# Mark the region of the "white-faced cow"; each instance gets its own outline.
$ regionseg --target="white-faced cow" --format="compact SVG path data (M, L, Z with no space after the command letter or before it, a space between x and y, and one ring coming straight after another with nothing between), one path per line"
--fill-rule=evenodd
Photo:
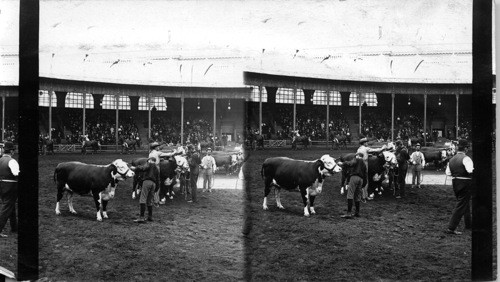
M267 158L262 165L261 174L265 181L265 186L263 207L264 211L268 209L267 202L267 197L270 192L271 185L276 187L276 201L278 208L283 209L280 198L280 192L281 188L288 190L294 190L298 188L300 191L304 205L304 215L308 216L316 213L314 209L314 201L317 194L321 193L323 181L324 178L333 175L333 173L340 172L341 168L336 164L335 159L328 155L324 155L320 159L313 161L296 160L284 157Z
M108 218L106 211L106 207L109 200L113 198L118 181L134 176L134 173L129 168L126 162L118 158L111 164L104 166L100 165L86 164L79 162L66 162L58 164L54 173L54 180L57 185L57 202L55 211L58 216L60 213L60 200L62 199L64 192L68 192L68 206L71 213L76 214L72 201L74 192L82 196L91 193L93 197L97 211L97 220L102 222L102 218Z

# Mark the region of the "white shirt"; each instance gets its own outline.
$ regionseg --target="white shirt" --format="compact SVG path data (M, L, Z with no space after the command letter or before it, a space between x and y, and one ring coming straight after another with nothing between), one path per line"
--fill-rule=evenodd
M14 176L18 176L20 172L19 164L18 163L15 159L11 159L8 164L9 168L10 168L12 173ZM6 155L10 155L8 154L3 154Z
M425 158L422 152L420 151L416 151L412 153L410 157L410 161L412 164L416 164L414 162L418 154L420 154L420 157L422 161L421 165L423 166L421 167L425 167Z
M474 168L472 159L468 156L465 156L462 162L465 168L468 173L473 173ZM449 162L446 169L446 175L451 176L451 171L449 167ZM466 154L463 152L457 152L457 154ZM462 179L462 177L455 177L458 179Z
M204 169L212 169L212 171L216 171L216 164L215 159L211 156L207 155L203 157L201 161L201 165L203 168ZM211 168L209 167L210 165L212 166Z

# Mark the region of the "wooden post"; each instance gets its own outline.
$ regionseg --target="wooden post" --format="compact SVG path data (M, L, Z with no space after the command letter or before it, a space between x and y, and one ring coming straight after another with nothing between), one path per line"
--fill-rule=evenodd
M184 97L182 97L181 98L181 144L184 144L184 101L185 101ZM182 95L183 96L183 92Z
M151 98L149 95L147 98L148 115L148 142L150 142L151 138Z
M216 110L217 100L214 96L213 101L213 132L214 146L213 150L215 151L215 146L216 128Z
M361 136L362 132L362 107L361 96L359 92L358 94L359 110L359 133Z
M52 137L52 99L53 91L48 91L49 97L49 122L48 120L49 126L49 138L51 141ZM2 136L2 141L3 139L3 134Z
M424 143L422 147L425 146L427 146L427 127L427 94L424 94L424 116L423 127L424 133Z
M5 108L6 96L2 96L2 142L6 139L4 137L5 129Z
M326 113L326 146L328 149L329 141L329 115L330 97L330 91L326 91L327 102Z
M116 104L116 108L115 125L115 150L117 153L118 149L118 132L119 114L119 96L117 95L115 95Z
M83 115L82 119L83 119L82 131L82 135L85 135L86 129L86 93L84 93L82 94L83 98Z
M293 97L294 101L293 106L293 130L295 133L296 129L296 103L297 89L298 88L294 87Z
M391 93L391 126L391 139L394 143L394 116L395 98L395 93Z
M456 127L455 125L456 132L455 139L458 139L459 129L459 94L456 94Z
M263 86L259 86L259 134L262 134L262 90Z

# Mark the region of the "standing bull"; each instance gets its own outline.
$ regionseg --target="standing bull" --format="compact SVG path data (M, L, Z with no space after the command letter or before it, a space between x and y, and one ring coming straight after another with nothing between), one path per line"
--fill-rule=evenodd
M91 193L93 197L97 211L97 220L102 222L102 218L108 218L106 211L106 207L109 200L113 198L118 181L134 176L134 174L125 162L120 159L118 159L106 166L86 164L79 162L66 162L58 164L54 173L54 180L57 185L57 202L55 211L58 216L60 213L60 200L62 199L64 192L68 192L68 206L71 213L76 214L72 201L74 192L80 195L86 195Z
M87 148L91 148L93 152L93 153L97 153L97 151L101 149L101 146L100 142L96 140L91 140L93 141L82 141L82 146L81 153L83 154L87 154Z
M298 188L301 194L304 206L304 214L306 217L316 213L314 209L314 202L316 195L321 192L324 178L332 175L336 172L340 172L341 168L335 163L335 159L327 155L323 155L320 159L313 161L296 160L284 157L267 158L262 165L261 174L265 181L265 186L263 207L264 211L268 209L267 202L267 197L270 192L271 185L276 187L276 201L278 208L283 209L280 199L280 192L281 188L288 190L294 190Z
M297 151L298 147L297 145L299 144L303 145L303 149L307 149L310 144L311 146L312 141L309 137L305 136L294 136L292 140L292 149Z

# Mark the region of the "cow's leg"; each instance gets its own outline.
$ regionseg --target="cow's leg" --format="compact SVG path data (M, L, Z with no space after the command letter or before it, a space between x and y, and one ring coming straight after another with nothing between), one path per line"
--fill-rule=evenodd
M310 212L312 215L316 214L314 207L314 201L316 197L317 196L309 195L309 206Z
M55 211L56 215L60 215L61 214L60 209L60 200L62 199L64 192L64 183L57 181L57 198Z
M310 208L309 202L307 190L307 187L300 187L300 191L304 206L304 216L309 217L310 215L309 210L309 206Z
M281 189L277 187L275 190L275 195L277 206L280 209L285 209L281 203L280 194L281 196Z
M101 193L94 193L93 191L93 197L97 213L96 211L97 220L100 221L102 221L101 210L100 201L101 203L100 194Z
M270 192L271 182L272 184L272 178L266 177L265 180L265 189L264 193L263 208L264 210L268 210L267 202L267 198Z
M67 199L69 211L73 214L77 214L77 213L74 208L73 205L73 192L69 191L68 191L67 195Z
M133 178L132 195L132 199L135 199L136 197L136 191L137 184L138 180L137 182L137 177L135 174Z
M101 200L101 202L100 209L102 213L102 217L107 219L108 218L107 213L107 205L109 201L107 200Z

